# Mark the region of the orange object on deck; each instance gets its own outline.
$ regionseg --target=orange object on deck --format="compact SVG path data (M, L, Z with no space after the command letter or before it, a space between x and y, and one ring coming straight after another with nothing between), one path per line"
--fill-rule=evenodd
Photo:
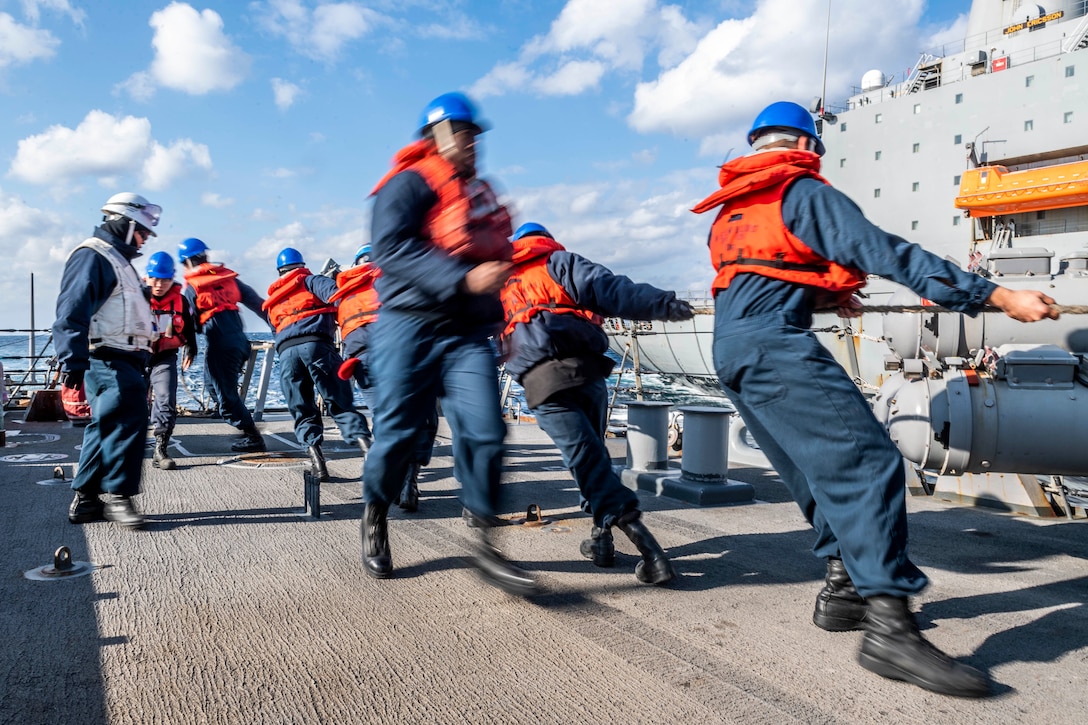
M967 210L972 217L983 217L1037 210L1065 208L1088 205L1088 160L1011 172L1002 166L987 166L963 171L960 188L955 203L956 208Z

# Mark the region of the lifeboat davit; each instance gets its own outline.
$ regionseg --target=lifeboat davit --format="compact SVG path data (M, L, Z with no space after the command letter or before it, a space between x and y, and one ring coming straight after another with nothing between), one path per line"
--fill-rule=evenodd
M1088 160L1011 172L1004 166L986 166L963 171L958 197L954 200L956 208L967 210L971 217L983 217L1037 210L1065 208L1088 205Z

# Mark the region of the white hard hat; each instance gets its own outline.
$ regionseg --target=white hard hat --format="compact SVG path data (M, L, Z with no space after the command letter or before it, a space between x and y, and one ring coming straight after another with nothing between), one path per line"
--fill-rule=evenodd
M143 196L130 192L121 192L109 198L101 210L110 219L121 217L134 221L148 230L152 236L157 236L152 228L158 224L162 210L160 206L149 203Z

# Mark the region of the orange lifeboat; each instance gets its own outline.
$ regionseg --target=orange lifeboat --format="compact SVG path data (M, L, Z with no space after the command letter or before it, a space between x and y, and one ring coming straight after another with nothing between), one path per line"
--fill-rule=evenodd
M1011 172L1003 166L986 166L964 171L954 207L967 210L971 217L984 217L1036 210L1055 209L1088 205L1088 160Z

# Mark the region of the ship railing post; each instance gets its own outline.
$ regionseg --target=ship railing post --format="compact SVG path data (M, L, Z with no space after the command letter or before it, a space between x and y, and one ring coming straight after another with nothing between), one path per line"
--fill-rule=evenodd
M263 420L263 413L265 406L267 394L271 379L275 349L273 343L263 343L264 356L262 362L261 374L259 380L254 411L254 420L259 422Z

